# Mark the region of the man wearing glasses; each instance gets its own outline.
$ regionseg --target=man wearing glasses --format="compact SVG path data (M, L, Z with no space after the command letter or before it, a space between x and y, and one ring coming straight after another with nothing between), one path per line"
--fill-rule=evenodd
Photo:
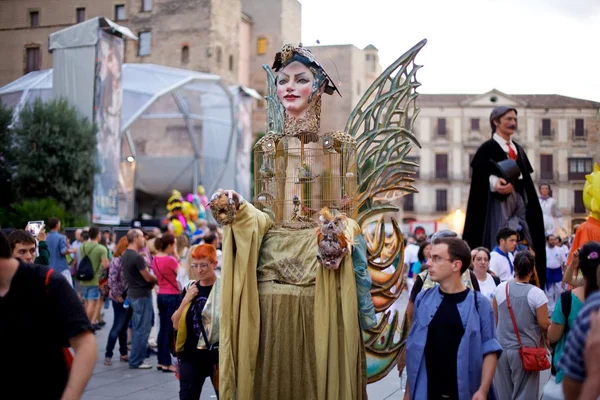
M471 262L470 248L463 240L455 237L442 237L434 240L431 253L430 279L439 284L428 290L423 291L416 297L411 330L407 342L406 364L410 399L447 399L452 400L465 399L482 400L496 398L492 383L497 361L502 349L496 337L494 314L490 303L483 295L466 287L460 277L468 268Z

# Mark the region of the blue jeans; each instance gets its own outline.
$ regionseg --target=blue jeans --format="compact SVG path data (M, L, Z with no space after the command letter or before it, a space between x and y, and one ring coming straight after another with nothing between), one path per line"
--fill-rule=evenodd
M171 358L169 350L169 335L173 328L173 324L171 320L172 316L179 306L181 297L176 294L159 294L157 297L157 303L159 312L160 326L157 343L158 347L158 365L169 366L171 365Z
M133 310L132 319L132 327L133 331L132 342L132 346L129 359L129 368L136 368L143 363L147 355L148 344L148 340L152 325L152 316L153 312L152 297L130 298L130 306Z
M107 358L112 358L113 354L113 350L118 338L119 344L119 351L121 356L126 356L128 352L127 345L127 329L129 321L131 318L131 307L127 308L123 308L123 303L119 303L111 300L113 306L114 316L114 321L107 340L105 356Z

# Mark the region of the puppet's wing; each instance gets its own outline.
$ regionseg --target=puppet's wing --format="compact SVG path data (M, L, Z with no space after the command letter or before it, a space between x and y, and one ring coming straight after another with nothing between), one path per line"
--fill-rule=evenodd
M378 77L363 96L351 114L345 130L357 140L358 195L352 215L362 227L367 240L368 266L372 281L371 295L380 319L376 326L362 332L367 355L367 371L369 384L385 377L396 364L404 345L407 334L405 323L395 305L402 292L404 284L403 239L397 222L391 218L392 235L387 238L383 214L398 211L398 207L391 202L408 193L416 192L413 175L417 164L404 159L414 145L420 146L413 132L412 128L419 111L416 105L417 89L420 85L416 78L416 73L420 67L414 63L415 57L425 44L424 39L399 58Z
M267 92L266 96L267 104L267 133L282 133L284 125L284 110L283 106L277 97L276 88L276 77L271 68L267 64L261 65L267 74Z
M348 120L345 131L357 140L358 196L353 214L354 218L362 225L366 220L386 212L399 210L390 202L407 193L416 192L412 184L415 180L411 176L417 165L404 159L413 145L420 146L413 132L412 128L419 111L416 105L417 94L416 90L420 85L416 78L416 72L421 68L413 61L427 40L423 40L399 58L382 73L371 85L355 107Z

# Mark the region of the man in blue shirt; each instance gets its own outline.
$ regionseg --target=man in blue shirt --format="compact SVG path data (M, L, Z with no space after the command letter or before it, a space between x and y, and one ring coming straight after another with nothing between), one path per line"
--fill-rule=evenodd
M488 300L481 294L467 288L460 277L471 263L470 249L462 239L450 237L434 239L431 254L430 278L439 285L420 293L415 300L413 319L407 343L406 364L410 399L484 400L497 398L492 383L498 358L503 350L496 338L494 313Z
M48 227L50 231L47 236L46 241L50 255L50 260L49 265L53 270L62 274L72 287L73 285L71 274L67 260L66 255L70 253L74 253L77 249L72 249L68 247L65 236L60 233L61 223L59 219L55 218L50 218L48 222Z

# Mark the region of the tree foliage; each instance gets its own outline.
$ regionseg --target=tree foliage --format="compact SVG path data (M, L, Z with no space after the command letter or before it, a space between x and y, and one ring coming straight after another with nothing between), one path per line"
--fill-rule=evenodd
M66 212L77 215L82 215L90 211L96 161L96 131L93 125L86 119L79 118L75 109L68 104L66 100L62 99L44 103L37 99L32 105L24 108L20 113L18 123L11 129L12 149L16 163L13 181L13 191L17 200L23 202L27 200L52 198L64 206Z
M12 120L12 110L0 102L0 206L6 205L10 204L11 197L11 186L12 176L15 165L14 155L11 148L11 136L9 128Z
M65 207L56 200L52 198L37 199L25 200L21 202L13 204L9 207L0 209L0 220L3 226L24 229L29 221L36 221L41 220L47 222L50 218L55 217L61 221L63 227L76 226L82 226L87 225L86 219L70 213L65 210Z

